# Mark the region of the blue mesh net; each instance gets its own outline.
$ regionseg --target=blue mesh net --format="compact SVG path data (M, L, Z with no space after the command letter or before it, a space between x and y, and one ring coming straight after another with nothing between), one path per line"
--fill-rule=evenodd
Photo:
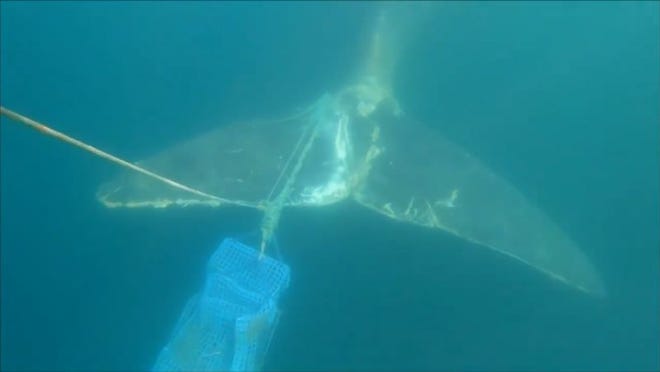
M160 352L153 368L154 371L251 371L260 369L279 318L277 303L280 294L288 286L290 273L288 266L268 256L259 257L259 251L232 239L225 239L214 253L208 262L206 280L202 291L192 297L185 307L176 325L168 343Z

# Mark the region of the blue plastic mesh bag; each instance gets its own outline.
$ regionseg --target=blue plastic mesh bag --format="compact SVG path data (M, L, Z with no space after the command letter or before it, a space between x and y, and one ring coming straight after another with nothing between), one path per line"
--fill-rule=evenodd
M180 317L168 343L159 354L153 369L157 371L251 371L260 369L279 318L277 303L280 294L288 286L290 273L288 266L272 258L265 256L260 259L258 251L233 239L225 239L211 257L207 265L207 274L203 290L189 300Z

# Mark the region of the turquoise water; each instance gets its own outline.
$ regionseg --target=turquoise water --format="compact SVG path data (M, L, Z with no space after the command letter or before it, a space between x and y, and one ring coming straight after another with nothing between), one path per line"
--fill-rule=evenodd
M592 299L562 286L509 259L446 234L390 221L347 202L323 209L286 210L277 236L283 257L292 269L292 284L281 303L282 317L265 364L269 370L660 370L660 284L659 139L660 24L658 2L504 3L442 3L431 24L407 47L396 76L395 87L405 111L473 153L536 202L580 244L604 278L610 296L604 301ZM308 104L324 93L343 86L362 54L372 8L361 3L105 3L1 2L0 86L1 104L134 161L217 125L252 118L279 117ZM115 166L1 118L2 368L6 370L146 370L151 366L189 296L199 288L206 260L224 236L253 231L261 215L246 209L107 210L94 199L97 186L118 172Z

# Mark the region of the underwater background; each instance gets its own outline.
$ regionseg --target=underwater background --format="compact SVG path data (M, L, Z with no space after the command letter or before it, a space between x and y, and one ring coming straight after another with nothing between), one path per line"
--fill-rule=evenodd
M348 202L317 209L285 209L277 236L282 256L292 269L291 285L281 301L282 316L265 363L266 370L550 370L635 371L660 369L660 199L660 87L660 5L656 2L444 2L406 49L396 73L395 91L406 113L467 149L534 201L579 244L601 274L609 292L606 300L588 297L502 255L447 234L393 221ZM0 3L0 89L2 105L133 162L214 127L242 120L280 117L312 103L325 92L334 92L349 81L364 52L375 7L366 3L240 2L4 2ZM118 172L117 166L1 118L1 366L3 370L148 370L166 341L187 299L201 287L205 262L223 238L256 231L261 214L248 209L107 209L94 199L97 186Z

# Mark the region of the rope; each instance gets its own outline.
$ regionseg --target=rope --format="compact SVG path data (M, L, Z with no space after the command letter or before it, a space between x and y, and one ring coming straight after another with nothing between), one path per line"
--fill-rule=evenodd
M45 135L82 149L107 160L111 162L145 175L176 188L203 197L219 201L224 201L221 198L184 185L166 177L157 174L119 158L74 138L70 137L43 124L15 112L0 106L0 114L14 121L18 122L34 129Z
M297 153L299 148L303 141L306 136L308 128L306 128L302 135L297 142L291 154L285 163L283 168L270 191L266 201L269 202L271 201L271 198L274 193L276 188L279 184L284 174L288 168L293 158Z

